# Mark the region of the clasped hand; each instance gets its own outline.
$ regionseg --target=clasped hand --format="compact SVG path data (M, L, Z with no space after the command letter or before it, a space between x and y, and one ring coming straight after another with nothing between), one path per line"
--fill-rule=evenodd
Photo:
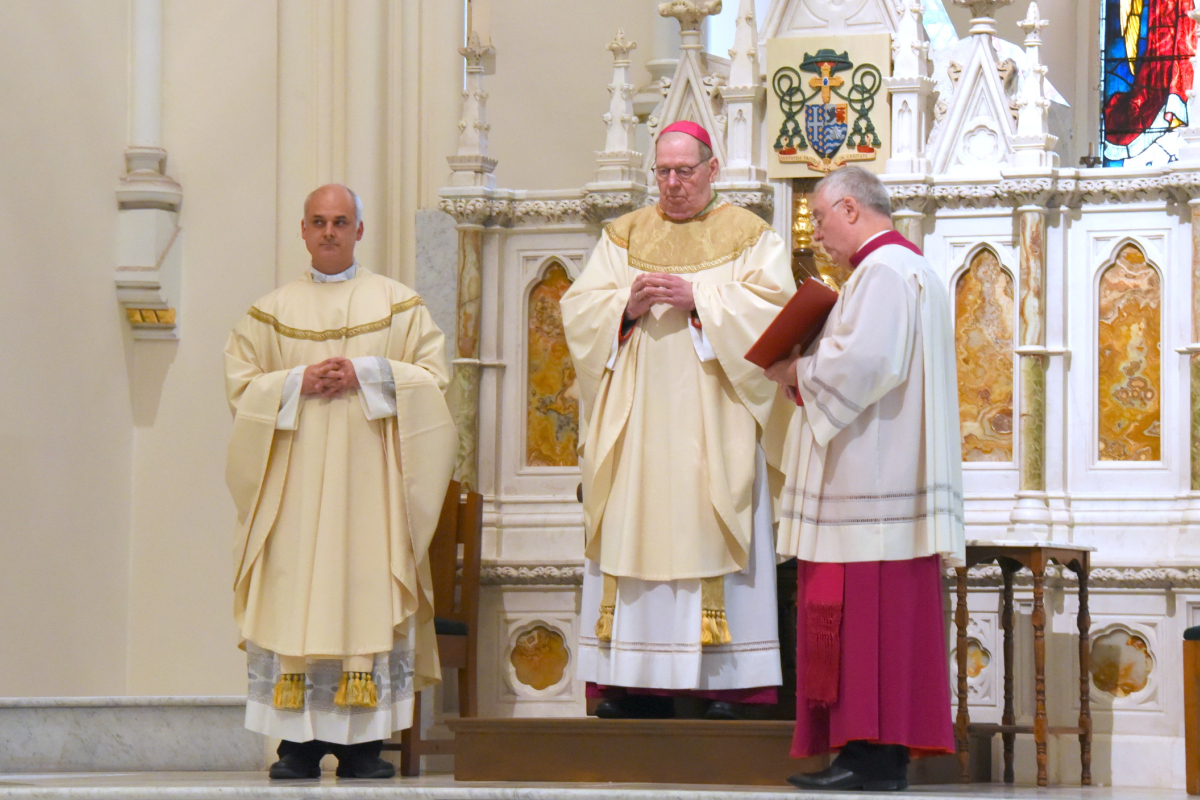
M692 286L690 282L676 275L661 273L645 273L637 277L632 284L630 297L625 310L625 318L632 320L637 319L648 311L655 304L664 303L685 311L690 311L695 308Z
M335 356L319 363L311 365L304 370L301 393L305 395L315 394L327 399L336 398L347 390L356 389L360 386L353 364L350 359L340 356Z
M800 346L796 345L788 356L773 364L764 371L767 378L776 383L782 388L789 399L796 401L798 393L798 380L796 368L796 364L801 354Z

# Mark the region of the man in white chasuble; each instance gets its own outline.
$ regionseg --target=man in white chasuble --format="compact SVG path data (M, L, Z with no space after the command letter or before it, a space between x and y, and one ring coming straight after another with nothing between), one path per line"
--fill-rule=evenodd
M225 349L226 385L234 420L226 477L238 511L234 580L235 614L250 664L246 727L282 740L271 778L319 778L319 761L327 751L338 756L338 777L386 778L395 772L380 756L382 740L411 725L414 692L440 679L427 552L453 468L458 438L442 392L448 381L443 337L416 293L355 263L354 250L363 233L360 202L348 188L333 184L316 189L306 200L301 232L313 260L303 276L260 299L232 332Z
M624 215L607 226L585 269L561 300L564 328L579 381L586 434L582 451L583 495L586 538L578 669L602 717L672 717L674 695L707 698L709 718L730 718L741 712L740 703L774 703L781 679L775 587L774 504L782 484L780 446L792 409L761 371L742 357L795 291L787 246L758 216L722 201L711 188L718 169L708 132L695 123L683 122L666 127L655 144L659 204Z
M793 775L788 781L801 788L884 791L906 788L909 757L955 752L941 583L942 564L962 565L965 553L958 403L953 329L948 293L919 250L892 229L890 201L884 184L863 169L847 166L819 181L813 203L814 235L834 261L853 270L817 341L804 356L779 362L766 372L804 405L789 434L785 461L788 476L778 537L779 554L798 557L797 719L791 755L798 758L839 750L833 765L821 772Z

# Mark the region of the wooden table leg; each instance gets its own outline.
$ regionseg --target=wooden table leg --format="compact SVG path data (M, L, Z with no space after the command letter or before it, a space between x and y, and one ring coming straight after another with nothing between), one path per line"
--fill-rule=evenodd
M968 618L967 595L967 568L956 568L956 581L957 599L955 613L955 621L957 630L956 649L957 671L957 694L958 704L955 730L961 782L968 783L970 779L968 688L967 671L967 632Z
M1200 640L1183 640L1184 697L1185 733L1185 772L1186 790L1189 795L1200 795Z
M1035 687L1035 697L1034 736L1036 748L1037 776L1037 786L1048 786L1047 727L1045 668L1045 626L1046 620L1044 602L1044 564L1033 570L1033 604L1032 621L1034 636Z
M1002 725L1015 725L1014 692L1014 626L1013 571L1007 564L1001 563L1003 581L1002 612L1004 682L1003 687L1004 704L1003 708ZM1002 733L1003 749L1003 782L1010 784L1014 782L1014 753L1015 733Z
M1091 786L1091 758L1092 724L1090 709L1090 618L1088 606L1088 585L1089 569L1088 558L1080 559L1077 571L1079 588L1078 593L1079 607L1077 617L1079 645L1080 685L1080 711L1078 725L1082 730L1079 736L1081 752L1081 785Z

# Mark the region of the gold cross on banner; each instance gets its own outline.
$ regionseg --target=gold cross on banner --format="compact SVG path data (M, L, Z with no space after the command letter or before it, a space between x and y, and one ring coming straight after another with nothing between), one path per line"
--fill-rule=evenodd
M809 84L812 89L820 88L821 92L821 100L823 104L828 104L830 101L832 89L842 86L844 82L843 78L836 76L831 76L831 69L833 65L828 62L823 62L819 64L821 71L821 76L811 78Z

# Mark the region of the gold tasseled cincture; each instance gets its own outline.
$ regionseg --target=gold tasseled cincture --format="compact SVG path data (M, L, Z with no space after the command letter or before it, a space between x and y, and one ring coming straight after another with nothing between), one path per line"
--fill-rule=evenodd
M701 644L707 646L726 644L732 642L726 618L724 590L724 576L718 576L701 579L702 613Z
M273 704L275 708L284 709L304 709L306 685L306 675L302 673L281 673L274 687L273 698Z
M335 698L335 704L344 707L364 707L373 708L378 706L378 696L372 673L368 672L343 672Z
M603 577L603 586L599 617L596 626L596 635L598 640L602 642L612 642L617 586L617 578L604 572Z

